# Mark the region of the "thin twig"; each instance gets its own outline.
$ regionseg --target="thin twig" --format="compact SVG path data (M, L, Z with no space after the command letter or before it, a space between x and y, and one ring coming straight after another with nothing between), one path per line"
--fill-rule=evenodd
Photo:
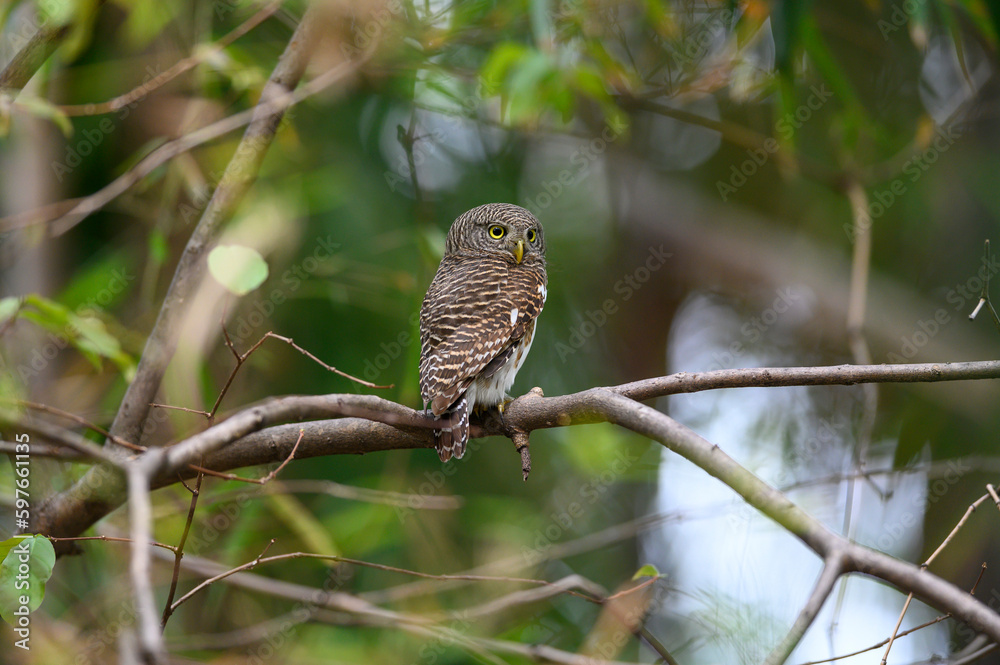
M980 504L988 498L989 494L981 497L971 504L955 526L941 543L921 565L921 569L926 570L950 542ZM909 606L914 595L911 591L905 601L896 623L886 645L886 649L881 661L881 665L886 665L888 656ZM987 489L992 493L992 487L987 484ZM971 594L974 595L975 585Z
M119 468L124 464L122 459L110 453L100 446L74 431L63 428L51 423L31 418L19 421L18 426L31 433L47 439L56 445L78 453L85 458L103 461ZM38 454L33 445L32 454Z
M940 553L951 541L957 533L975 511L977 507L983 503L988 497L988 495L984 495L971 504L955 526L943 541L921 566L923 568L927 568Z
M130 538L101 535L95 536L61 537L54 537L48 536L47 539L53 542L92 541L94 540L110 542L132 543L134 539ZM176 552L176 547L171 545L151 540L150 545Z
M170 588L168 594L161 619L161 630L164 628L172 613L171 605L176 592L180 572L181 562L184 554L183 550L192 524L201 489L204 474L199 473L194 488L188 488L191 493L191 499L183 532L175 551L175 558Z
M244 353L240 354L231 340L223 320L222 327L225 343L235 357L236 363L210 411L199 410L185 407L154 403L149 404L153 407L178 410L201 415L207 418L209 422L213 421L222 400L227 393L237 373L252 353L258 349L266 339L276 339L286 343L327 370L335 373L367 387L378 389L390 389L393 385L378 385L350 375L324 362L308 351L298 345L291 339L268 331Z
M987 569L987 563L984 561L982 564L979 576L970 591L970 595L975 595L975 592Z
M984 305L988 307L996 327L1000 332L1000 316L992 304L989 293L989 284L992 267L992 263L990 243L989 239L984 240L984 257L983 264L984 268L983 285L978 303L969 317L970 320L974 320Z
M416 510L456 510L464 504L462 498L458 496L403 493L399 492L347 485L328 480L294 479L269 484L260 491L267 494L317 493L354 501L366 502ZM245 489L212 496L212 502L225 502L245 493Z
M290 454L283 460L279 466L260 479L253 479L245 478L232 474L227 474L215 472L193 464L188 466L198 471L202 474L206 472L223 479L243 482L260 485L264 485L273 480L276 476L294 457L299 445L304 437L304 429L299 429L299 436L294 445Z
M987 489L990 496L993 500L996 506L1000 509L1000 498L992 484L987 484Z
M806 662L799 665L816 665L843 660L874 650L891 643L895 639L900 638L941 622L952 617L952 613L946 613L912 628L908 629L869 647L851 653L840 655L826 659ZM970 595L974 595L976 589L986 569L986 564L984 563L976 582L970 591ZM971 661L954 661L957 662L973 662Z
M887 638L878 643L854 652L825 659L805 662L799 665L821 665L847 659L879 648L887 644L890 638ZM908 635L951 618L951 614L944 614L919 625L901 632L896 637L897 639Z
M132 450L141 452L147 449L143 446L134 444L119 437L115 436L105 429L77 415L49 405L25 400L14 400L0 397L0 402L4 402L16 404L29 409L51 414L74 422L109 439L115 443Z
M886 649L880 662L882 665L886 665L889 653L893 645L902 622L913 598L913 594L912 592L908 594L896 623L886 645Z
M294 558L313 558L372 565L367 562L359 562L335 556L303 553L292 553L264 558L260 557L235 569L222 570L188 593L192 594L210 584L223 579L236 586L330 610L334 610L337 614L321 611L311 615L320 620L339 621L342 612L350 613L352 625L385 627L422 632L435 638L459 643L466 647L473 643L501 652L518 653L530 658L577 665L591 662L585 658L543 645L530 645L470 636L450 628L438 625L426 617L385 610L344 593L330 594L317 598L316 589L302 585L272 580L248 573L248 569L273 561ZM183 565L198 574L208 577L222 566L196 557L189 557ZM426 574L395 568L399 572L421 576ZM608 665L614 665L620 661L608 661ZM183 602L183 598L175 602L175 606Z

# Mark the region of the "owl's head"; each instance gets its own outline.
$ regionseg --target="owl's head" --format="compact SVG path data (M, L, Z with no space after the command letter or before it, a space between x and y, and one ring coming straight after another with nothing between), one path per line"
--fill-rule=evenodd
M500 254L517 264L544 263L545 247L541 224L528 210L512 204L502 203L490 203L471 209L457 218L450 228L446 240L446 255L467 255Z

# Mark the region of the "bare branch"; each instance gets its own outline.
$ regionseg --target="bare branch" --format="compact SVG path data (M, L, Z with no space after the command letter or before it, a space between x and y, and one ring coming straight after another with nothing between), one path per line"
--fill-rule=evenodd
M122 463L118 457L110 454L100 446L74 431L63 428L47 422L35 419L26 419L18 422L19 427L50 441L56 445L77 453L84 458L99 460L120 467ZM38 454L33 446L32 454Z
M170 587L161 619L161 629L164 628L172 613L172 603L176 592L182 559L184 554L183 550L192 524L202 485L203 474L198 474L195 488L189 490L192 494L184 529L175 551L175 559Z
M975 362L875 365L846 365L807 367L728 369L694 373L685 372L623 384L612 388L615 392L639 401L670 395L726 388L828 385L852 385L868 383L925 383L942 381L1000 379L1000 361L979 361Z
M150 573L151 569L152 512L150 496L150 478L157 463L157 457L164 452L155 448L129 464L127 469L131 546L130 575L136 607L138 630L138 650L142 662L158 665L166 665L166 650L162 640L155 604L155 597Z
M279 494L312 493L323 494L348 500L380 504L397 507L408 507L418 510L456 510L464 504L462 498L457 496L413 494L348 485L328 480L293 479L275 482L262 487L261 492L265 494ZM213 501L220 502L230 500L245 491L245 489L213 496Z
M222 400L227 393L236 375L249 357L254 352L270 337L286 343L327 370L367 387L381 389L393 388L393 385L378 385L353 376L338 369L324 362L310 352L298 345L290 338L275 334L271 330L266 333L244 353L240 354L236 349L230 337L223 321L222 330L226 346L230 349L236 361L235 365L209 412L178 406L155 403L150 403L151 407L180 410L205 416L210 422L214 419Z
M213 472L279 462L288 456L302 428L306 436L296 456L302 458L340 454L363 454L378 451L433 447L432 420L410 408L374 396L354 395L332 395L273 398L245 410L171 448L169 463L153 481L153 488L176 482L181 461L196 462ZM568 395L544 398L529 394L512 402L505 410L504 422L523 431L603 421L603 415L581 408L598 391L644 400L666 395L733 387L809 385L852 385L865 382L925 382L1000 378L1000 360L962 363L734 369L700 373L682 373ZM59 536L77 535L124 501L124 485L106 472L90 471L76 485L49 500L38 512L37 528L43 533ZM504 435L504 430L473 424L473 436ZM269 427L281 422L332 417L341 419ZM184 477L194 477L194 471L186 471Z
M614 388L597 388L570 395L545 398L535 395L513 401L505 410L504 420L523 431L582 423L608 421L654 439L726 483L749 503L790 532L825 559L839 552L843 555L844 571L874 575L958 618L994 639L1000 639L1000 617L966 592L916 566L850 542L831 531L700 436L656 410L627 398L623 393L634 392L646 395L703 389L713 381L733 385L763 376L763 383L848 384L864 380L955 380L996 377L1000 372L1000 362L989 362L948 365L924 365L770 369L747 370L665 377ZM155 487L175 482L176 475L188 462L205 457L205 466L228 463L240 464L282 460L290 448L275 444L279 438L291 447L302 429L321 433L317 442L300 450L299 457L350 452L359 453L396 448L431 447L433 422L422 413L374 396L330 395L275 398L250 408L165 450L150 450L141 457ZM64 529L86 529L78 514L69 515L56 511L45 515ZM276 427L266 432L260 431L272 423L293 419L323 418L331 415L352 416L341 420ZM473 432L478 436L499 433L478 427Z
M300 428L298 437L288 457L283 460L278 467L274 469L263 477L259 479L242 478L233 474L220 474L196 465L190 464L188 466L196 470L201 474L209 473L226 480L232 480L254 484L265 485L275 478L280 471L293 459L304 436L304 429Z
M880 578L940 609L950 612L976 630L985 633L995 640L1000 640L1000 616L968 593L919 567L874 550L853 543L834 533L789 501L785 495L766 484L699 435L656 410L606 390L592 390L582 394L591 396L576 407L581 410L600 413L608 420L656 440L700 467L732 488L750 504L794 535L824 559L842 552L846 572L858 572Z
M96 536L74 537L66 537L62 538L54 537L48 537L49 541L58 542L98 541L112 542L131 543L134 541L130 538L119 537L104 535L98 535ZM155 547L159 547L165 549L176 552L177 547L154 541L151 541L150 544Z
M964 525L979 505L991 496L997 497L991 484L987 484L988 494L984 495L971 504L952 530L934 551L921 565L921 569L927 569L936 558L952 540L958 532ZM903 620L913 598L914 592L910 592L907 597L888 641L882 660L880 665L885 665L889 654ZM974 595L975 589L978 585L977 581L969 595Z
M349 614L354 625L392 627L462 645L467 648L478 647L501 653L515 653L531 659L571 665L593 665L593 660L544 645L530 645L469 635L451 628L438 625L424 617L380 608L349 594L338 592L326 592L303 585L265 578L242 570L238 572L198 557L185 557L184 566L186 570L205 577L216 577L238 587L301 603L321 609L312 615L317 620L340 623L341 612ZM308 555L293 553L297 557L336 559L326 555ZM290 559L291 555L279 555L259 560L263 563L282 557ZM618 661L605 661L610 665L627 665ZM250 562L240 568L252 567Z
M847 659L879 648L888 644L890 638L886 638L880 642L871 646L851 653L841 655L821 660L809 661L799 665L820 665ZM941 622L950 618L949 614L939 616L924 623L902 632L897 635L897 638L905 636Z
M126 392L110 430L115 437L138 441L152 402L177 344L181 322L205 272L205 255L218 232L252 183L286 107L292 100L287 91L293 90L302 75L317 38L316 11L313 4L305 14L263 91L261 101L247 116L250 124L183 252L153 329L148 339L135 375ZM104 514L107 505L120 502L124 492L120 482L104 483L107 474L92 468L67 492L53 498L46 504L58 510L67 509L67 501L81 511L83 520L92 523ZM329 84L340 78L349 68L345 66L323 76ZM70 216L79 219L85 218L89 203L80 204ZM168 144L142 161L136 168L145 164L151 166L155 155ZM54 535L76 535L81 532L69 533L48 529ZM42 507L39 523L44 526L46 521ZM178 141L190 140L193 134Z
M61 42L69 33L72 26L68 24L62 25L50 25L51 19L44 18L37 27L36 31L20 50L0 72L0 94L10 94L13 98L24 88L37 71L57 49ZM97 11L105 0L98 0L92 11Z

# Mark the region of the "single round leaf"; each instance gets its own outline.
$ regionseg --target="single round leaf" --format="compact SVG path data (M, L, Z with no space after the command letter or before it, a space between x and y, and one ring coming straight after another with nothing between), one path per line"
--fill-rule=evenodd
M31 612L39 607L44 597L45 584L51 576L55 561L55 554L51 542L45 537L37 535L14 539L20 541L11 547L0 566L0 615L8 624L15 625L19 612L23 613L24 604L22 600L27 599L27 611Z
M262 257L256 250L243 246L219 246L213 249L208 256L208 263L209 269L214 278L228 290L234 294L242 296L257 288L268 277L268 266Z

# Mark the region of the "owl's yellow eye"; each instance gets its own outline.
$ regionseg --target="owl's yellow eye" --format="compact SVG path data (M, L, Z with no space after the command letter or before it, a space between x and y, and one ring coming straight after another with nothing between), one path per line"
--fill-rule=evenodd
M505 228L499 225L491 225L488 230L489 236L494 239L499 239L503 238L506 232Z
M534 243L537 237L537 232L533 229L529 229L526 235L528 242Z

